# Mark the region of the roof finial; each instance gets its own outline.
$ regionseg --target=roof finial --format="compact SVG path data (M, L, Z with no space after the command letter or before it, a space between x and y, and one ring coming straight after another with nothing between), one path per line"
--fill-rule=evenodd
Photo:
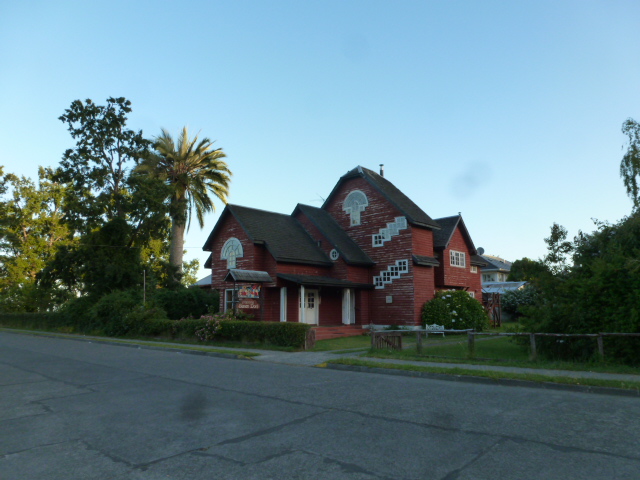
M380 165L380 176L384 177L384 164L380 164L379 167Z

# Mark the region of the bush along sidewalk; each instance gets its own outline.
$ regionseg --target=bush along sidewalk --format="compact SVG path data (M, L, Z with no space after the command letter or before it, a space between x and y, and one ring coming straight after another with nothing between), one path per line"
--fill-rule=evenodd
M176 320L171 320L164 318L149 318L149 312L135 307L127 312L123 309L106 319L106 312L100 308L97 315L82 321L77 321L77 317L68 317L64 313L0 314L0 325L11 328L28 329L37 329L70 333L78 333L116 337L129 337L140 336L156 338L187 339L208 342L217 340L256 344L268 344L281 347L292 347L298 349L309 348L313 346L309 339L313 337L310 325L297 323L265 322L246 320L236 320L232 315L204 315L199 319L187 318Z

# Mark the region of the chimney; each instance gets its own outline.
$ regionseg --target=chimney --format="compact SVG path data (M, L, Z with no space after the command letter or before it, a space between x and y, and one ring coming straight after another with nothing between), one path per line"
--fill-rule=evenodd
M380 176L384 177L384 164L380 164L379 167L380 165Z

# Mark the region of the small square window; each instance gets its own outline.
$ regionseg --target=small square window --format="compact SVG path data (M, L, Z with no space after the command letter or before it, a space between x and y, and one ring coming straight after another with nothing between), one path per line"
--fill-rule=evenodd
M471 266L471 273L476 273L478 272L477 267L478 266Z
M398 267L399 274L400 273L408 273L409 269L408 268L408 260L399 260L395 262Z
M379 247L383 246L384 242L384 238L383 235L379 234L375 234L371 237L373 238L372 243L373 241L373 247Z

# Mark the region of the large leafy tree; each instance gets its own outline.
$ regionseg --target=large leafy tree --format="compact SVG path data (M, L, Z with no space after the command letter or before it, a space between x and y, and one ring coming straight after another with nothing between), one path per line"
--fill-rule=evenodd
M184 235L190 224L191 217L195 214L201 228L204 226L204 213L216 210L211 195L226 204L231 173L224 159L226 156L221 148L213 148L213 142L207 138L199 139L197 135L189 140L188 129L184 127L176 140L163 128L161 135L154 142L155 153L142 163L138 170L160 179L171 189L169 200L171 220L170 264L174 271L174 280L179 281L183 273Z
M622 131L628 138L628 142L627 149L620 164L620 174L623 180L628 196L632 199L635 211L640 209L640 187L638 181L640 178L640 124L629 117L623 124Z
M109 97L105 105L97 105L91 99L74 101L59 119L66 124L69 132L76 143L75 148L66 150L56 172L56 179L72 186L66 199L66 216L76 229L87 231L117 217L125 218L129 209L128 198L130 193L127 183L130 173L148 152L152 141L144 138L142 131L133 131L127 127L127 115L132 111L131 102L123 97L115 98Z
M37 276L45 265L56 253L61 246L69 243L69 230L62 220L62 205L65 192L65 187L51 180L52 171L40 168L38 174L38 184L27 178L9 174L4 175L0 166L0 303L3 310L29 311L45 310L51 307L59 296L65 296L58 288L44 289L36 289Z
M66 150L53 178L66 187L63 204L64 219L73 240L68 246L58 251L55 258L47 264L42 276L43 285L62 283L69 288L76 288L85 293L101 294L105 291L132 287L143 281L142 269L151 270L145 263L156 261L167 251L160 250L155 258L144 254L149 248L150 244L167 238L169 225L168 207L165 201L169 194L168 188L161 180L137 173L136 167L149 153L152 142L144 138L142 131L133 131L127 127L127 116L131 111L131 104L126 98L108 98L105 105L98 105L90 100L73 102L59 119L67 125L76 147ZM106 284L101 276L107 272L110 282Z

